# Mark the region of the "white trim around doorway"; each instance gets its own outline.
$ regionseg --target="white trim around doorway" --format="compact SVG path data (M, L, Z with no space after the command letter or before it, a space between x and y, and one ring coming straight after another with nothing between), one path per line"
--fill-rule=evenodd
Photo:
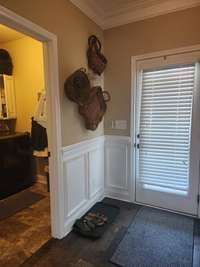
M137 74L137 62L161 57L176 55L192 52L200 51L200 44L197 45L189 46L173 49L160 51L151 53L147 53L142 55L132 56L131 59L131 112L130 116L131 120L130 124L131 126L130 130L131 134L131 156L130 154L131 162L131 182L132 186L131 195L131 202L137 203L135 197L136 196L135 192L136 188L135 183L136 185L135 164L135 151L136 137L136 133L135 128L137 115L136 112L136 100L137 78L136 80ZM198 213L198 218L200 218L200 206L199 204ZM199 168L199 182L200 180L200 166ZM199 167L200 165L200 157L199 159ZM200 187L199 189L199 195L200 193Z
M14 29L40 41L43 43L44 51L44 63L45 81L47 93L48 124L48 134L49 148L51 155L49 160L50 182L50 197L51 219L51 228L52 236L56 238L62 238L64 235L64 221L63 206L64 200L63 186L62 157L61 150L62 146L61 135L61 116L59 88L58 67L57 36L51 33L32 22L20 16L6 8L0 5L0 23Z

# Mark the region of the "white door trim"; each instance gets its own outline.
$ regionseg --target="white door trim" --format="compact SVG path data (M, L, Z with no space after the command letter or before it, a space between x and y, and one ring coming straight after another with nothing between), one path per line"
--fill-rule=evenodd
M136 133L135 129L136 121L136 97L137 81L136 76L137 78L137 61L156 58L158 57L162 57L170 55L175 55L192 52L199 51L200 49L200 44L197 45L184 47L173 49L160 51L151 53L147 53L142 55L132 56L131 59L131 112L130 116L131 120L130 124L131 126L130 133L131 131L131 169L132 191L132 200L135 204L136 202L136 186L135 161L135 149L134 145L136 142ZM198 212L198 216L200 219L200 204L199 207ZM199 195L200 193L200 187L199 189ZM199 178L200 180L200 176L199 174Z
M61 154L62 143L61 138L61 125L60 102L58 72L57 36L53 34L44 29L28 20L20 16L6 8L0 5L0 23L12 28L38 40L43 42L44 52L45 77L45 81L47 92L48 125L48 135L49 147L51 154L49 165L50 169L50 196L51 218L51 226L52 236L56 238L62 238L64 235L64 223L63 204L64 200L63 193L63 178Z

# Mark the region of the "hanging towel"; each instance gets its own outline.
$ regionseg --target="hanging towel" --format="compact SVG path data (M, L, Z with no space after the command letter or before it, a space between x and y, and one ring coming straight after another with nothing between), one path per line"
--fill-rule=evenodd
M47 125L47 117L46 98L46 92L44 91L42 91L40 96L37 108L35 114L34 118L32 118L32 129L31 131L33 151L33 155L37 157L48 157L48 146L47 129L46 131Z
M35 113L34 120L35 121L42 126L42 127L47 128L47 116L46 99L46 92L44 91L42 91L39 101L38 106Z

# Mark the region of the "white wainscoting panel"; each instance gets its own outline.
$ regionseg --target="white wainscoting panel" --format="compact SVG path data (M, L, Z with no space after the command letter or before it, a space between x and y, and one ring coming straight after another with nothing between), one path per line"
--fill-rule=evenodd
M105 136L105 196L122 200L127 201L131 201L132 197L132 188L131 173L130 162L131 156L130 152L131 145L131 141L130 137L114 136Z
M76 219L81 217L89 208L104 197L104 136L100 137L63 148L63 157L64 197L64 209L65 231L66 234L71 231L71 227Z
M87 171L87 157L84 155L79 155L81 156L76 156L67 161L64 165L65 169L66 178L65 181L65 188L69 189L65 199L65 213L68 217L69 216L73 215L82 205L84 205L87 200L88 196L87 183L88 185L87 178L88 180Z
M104 146L100 146L102 147L97 147L97 148L89 152L89 162L88 160L89 166L89 198L94 198L96 194L103 189L104 191Z

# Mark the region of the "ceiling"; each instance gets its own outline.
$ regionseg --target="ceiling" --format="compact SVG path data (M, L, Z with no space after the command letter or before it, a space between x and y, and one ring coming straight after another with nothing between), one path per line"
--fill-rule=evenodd
M25 37L25 35L12 29L5 26L1 24L0 25L0 43L3 43L19 39Z
M132 22L142 20L164 14L186 9L195 6L200 5L200 0L69 0L90 18L99 25L102 29L106 29L118 26Z
M128 9L129 7L140 8L145 5L146 6L150 6L159 2L163 2L167 0L150 0L146 1L142 0L102 0L98 1L92 0L94 2L107 14L110 14L115 13L123 9Z

